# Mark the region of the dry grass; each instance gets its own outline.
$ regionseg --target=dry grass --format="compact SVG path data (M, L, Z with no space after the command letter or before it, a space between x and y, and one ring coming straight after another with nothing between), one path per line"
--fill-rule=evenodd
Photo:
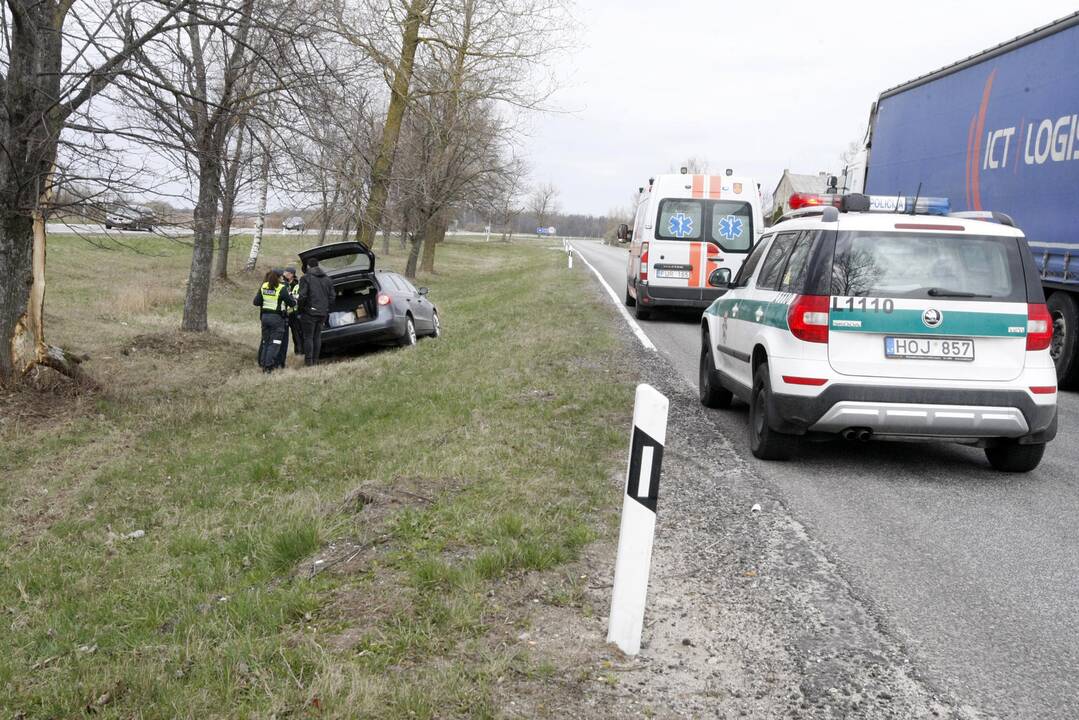
M507 622L491 601L498 584L569 563L595 534L594 512L615 493L606 480L618 456L632 390L618 378L618 348L580 274L566 272L563 256L538 247L452 242L440 249L438 276L422 279L443 315L447 335L409 350L368 353L319 367L263 375L253 366L259 331L251 300L257 279L215 289L211 304L211 333L195 336L176 332L187 251L166 240L148 256L110 255L119 300L100 306L100 283L80 270L107 263L78 239L52 239L49 339L89 353L88 367L103 389L63 412L0 425L0 576L0 622L0 714L33 717L241 717L298 716L406 718L498 716L495 685L506 673L533 673L527 653L489 641ZM296 238L270 239L266 250L274 263L295 251ZM359 508L356 489L385 500ZM321 571L318 559L335 561L332 571ZM390 267L404 259L395 255L379 261Z

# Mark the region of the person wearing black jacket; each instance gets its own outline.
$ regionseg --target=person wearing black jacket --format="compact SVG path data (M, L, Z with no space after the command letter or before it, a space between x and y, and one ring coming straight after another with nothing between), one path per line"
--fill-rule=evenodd
M328 317L331 305L336 297L332 281L319 266L318 261L313 259L308 261L304 267L304 273L299 286L298 306L301 317L301 332L304 342L305 364L309 366L318 364L321 349L321 334Z
M263 284L254 299L253 304L261 309L260 316L262 338L259 354L259 366L268 374L277 366L281 344L287 342L287 323L286 319L287 309L296 305L285 284L280 283L280 276L274 269L266 274Z

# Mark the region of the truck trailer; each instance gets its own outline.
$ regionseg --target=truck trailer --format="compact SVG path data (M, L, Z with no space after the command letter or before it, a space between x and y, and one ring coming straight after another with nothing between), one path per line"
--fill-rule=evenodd
M1061 387L1079 386L1079 68L1079 12L880 94L871 111L866 145L864 190L871 195L927 195L948 197L953 210L1001 212L1024 231L1040 275L1055 329L1051 349Z

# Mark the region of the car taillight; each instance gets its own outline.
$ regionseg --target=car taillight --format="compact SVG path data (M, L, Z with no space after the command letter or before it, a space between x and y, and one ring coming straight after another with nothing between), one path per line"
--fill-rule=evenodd
M386 306L391 304L391 298L388 294L380 293L377 297L377 304L380 306Z
M640 261L639 280L642 282L648 282L648 243L642 243Z
M1053 334L1053 326L1052 319L1045 304L1028 304L1028 315L1026 345L1027 351L1037 351L1046 349L1050 346Z
M797 338L807 342L828 343L829 310L830 296L802 295L796 297L790 306L787 319L790 331Z

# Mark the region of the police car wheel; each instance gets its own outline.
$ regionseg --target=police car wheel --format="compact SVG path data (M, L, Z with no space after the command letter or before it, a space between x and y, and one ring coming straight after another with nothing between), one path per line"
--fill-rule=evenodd
M625 293L624 304L628 307L634 307L636 304L636 299L631 296L629 289L629 285L627 282Z
M986 448L985 453L990 464L995 470L1013 473L1024 473L1033 470L1039 465L1045 451L1045 444L1038 444L1022 445L1012 442L1007 442L998 446Z
M1050 353L1057 369L1058 384L1063 388L1069 389L1079 385L1079 359L1076 354L1079 350L1079 306L1068 292L1055 292L1048 298L1047 305L1053 324L1053 336L1050 347Z
M770 378L767 363L762 363L754 374L753 389L750 405L749 423L750 449L754 456L763 460L789 460L797 448L797 438L771 429L768 414L769 399L771 395Z
M731 404L733 397L732 393L721 385L718 374L714 366L714 362L710 348L710 341L707 332L702 339L702 347L699 366L699 395L702 405L712 408L728 408Z

